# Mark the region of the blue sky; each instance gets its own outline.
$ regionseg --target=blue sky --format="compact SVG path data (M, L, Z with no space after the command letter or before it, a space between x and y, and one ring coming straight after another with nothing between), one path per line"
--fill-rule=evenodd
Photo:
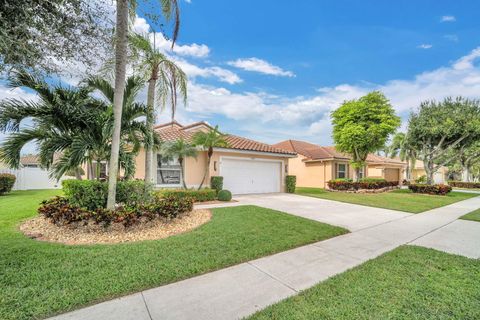
M224 131L271 143L291 138L322 144L332 144L329 114L346 99L357 98L371 90L382 90L390 100L405 124L409 113L423 100L460 95L480 99L480 22L478 16L480 1L412 0L407 1L355 0L317 1L313 0L293 1L254 0L232 1L181 0L181 28L179 40L173 52L168 49L169 42L157 36L157 45L161 48L185 70L189 77L189 102L185 108L180 107L177 120L182 123L205 120ZM149 30L149 21L145 19L145 12L153 9L141 4L135 24L135 30L142 32ZM0 86L0 98L22 93L7 91ZM158 122L168 121L168 111L159 116Z

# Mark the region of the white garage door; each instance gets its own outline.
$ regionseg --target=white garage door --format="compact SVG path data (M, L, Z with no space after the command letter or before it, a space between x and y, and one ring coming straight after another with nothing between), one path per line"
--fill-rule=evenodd
M234 194L263 193L280 192L281 162L236 159L222 159L220 166L220 175L224 177L224 189L230 190Z

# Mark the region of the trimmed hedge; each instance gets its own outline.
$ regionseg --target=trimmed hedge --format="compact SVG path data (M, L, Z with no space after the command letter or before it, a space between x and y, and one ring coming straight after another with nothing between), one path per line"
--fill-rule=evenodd
M0 195L2 195L11 191L14 185L16 180L16 176L12 174L8 174L4 173L6 174L0 174Z
M435 195L445 195L452 191L452 187L448 185L441 184L429 185L425 184L421 184L415 183L417 184L412 184L407 187L414 193L428 194Z
M449 181L448 184L453 187L464 188L480 188L480 182L472 182L454 181Z
M160 198L165 197L173 196L174 197L183 198L187 197L192 198L194 202L198 202L213 201L217 199L217 193L215 190L206 188L198 190L192 189L164 189L156 192Z
M232 195L230 191L228 190L220 190L218 194L218 200L221 201L231 201L232 197Z
M95 210L90 210L72 204L67 197L57 197L43 202L37 211L52 223L61 226L76 224L81 224L86 225L90 223L98 224L107 227L114 223L121 224L126 228L142 223L161 218L169 220L176 217L184 213L192 211L193 207L193 200L188 197L181 198L173 196L169 196L164 198L155 200L145 204L137 204L134 206L121 206L113 210L109 210L102 208L98 208Z
M104 208L107 202L108 188L108 183L106 182L94 180L77 180L72 179L62 181L62 185L64 193L70 204L91 210L95 210L99 208ZM153 186L144 182L143 180L126 180L117 182L117 186L116 203L123 204L129 206L150 202L153 199L152 194Z
M210 183L212 190L213 188L216 192L217 193L223 189L223 177L221 176L212 176L211 179Z
M354 182L350 179L339 179L331 180L327 182L328 187L333 190L344 191L354 191L362 189L374 190L389 187L393 187L398 186L399 182L397 181L387 181L384 179L378 179L366 178L361 180L358 182Z
M289 193L295 193L296 185L296 176L294 175L287 175L286 178L286 192Z

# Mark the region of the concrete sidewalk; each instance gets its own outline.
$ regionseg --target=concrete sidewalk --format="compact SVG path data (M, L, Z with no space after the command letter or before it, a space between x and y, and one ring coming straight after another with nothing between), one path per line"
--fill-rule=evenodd
M182 319L238 319L249 315L269 305L286 298L314 285L334 275L345 271L375 257L404 244L419 243L423 237L427 238L451 224L459 217L480 207L480 197L477 197L416 215L402 214L384 222L355 230L351 233L238 265L168 285L148 290L128 296L99 304L55 317L54 319ZM304 196L296 200L301 202Z

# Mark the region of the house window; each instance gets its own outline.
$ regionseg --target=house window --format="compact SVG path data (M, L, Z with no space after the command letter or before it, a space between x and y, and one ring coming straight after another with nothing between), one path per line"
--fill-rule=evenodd
M107 176L107 163L105 162L101 162L100 165L99 177L102 179L105 179Z
M337 164L337 178L343 179L347 177L347 165L345 164Z
M180 185L181 179L181 169L177 159L166 158L161 156L162 155L157 155L157 185Z

